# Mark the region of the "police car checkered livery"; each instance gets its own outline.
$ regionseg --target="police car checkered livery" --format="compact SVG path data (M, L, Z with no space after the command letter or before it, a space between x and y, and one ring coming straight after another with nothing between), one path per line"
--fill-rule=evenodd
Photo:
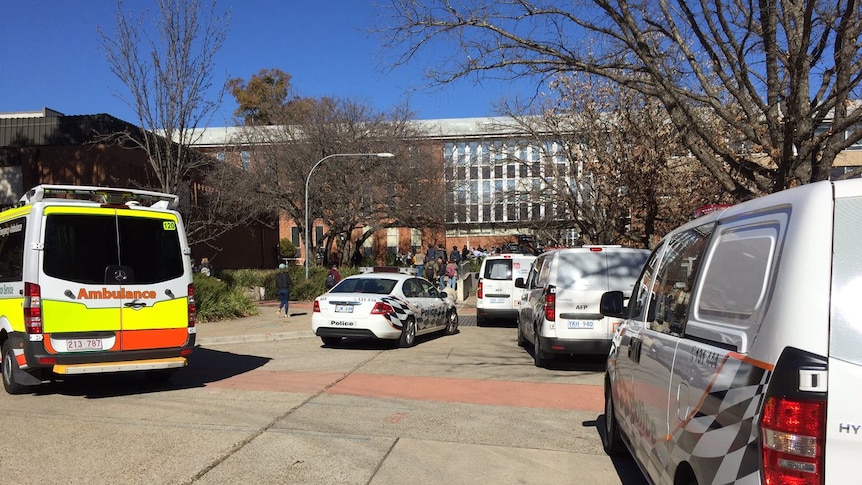
M736 205L693 220L667 235L647 260L632 294L609 292L602 295L601 314L623 320L610 349L605 382L604 448L612 455L628 449L652 484L859 484L856 464L862 454L862 315L859 306L862 283L862 179L811 184Z
M458 317L454 302L445 292L439 291L426 279L393 272L374 272L346 277L328 292L315 299L312 317L313 332L328 346L338 345L343 338L361 338L398 340L401 347L409 347L415 344L415 336L443 330L446 334L455 334L458 329Z

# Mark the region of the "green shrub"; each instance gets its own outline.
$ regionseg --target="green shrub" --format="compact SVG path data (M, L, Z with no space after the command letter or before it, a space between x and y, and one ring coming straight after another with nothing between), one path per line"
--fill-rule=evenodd
M252 287L263 287L265 291L264 300L279 300L275 283L275 275L278 270L240 269L238 270L226 270L220 273L221 278L209 277L199 273L194 275L195 293L195 301L197 309L197 319L201 322L214 321L258 314L257 302L246 296L245 289ZM305 279L305 266L292 266L288 268L293 283L290 297L291 301L309 301L324 293L325 280L329 268L315 267L309 268L309 280ZM343 278L358 272L354 267L338 268Z
M284 258L292 258L296 257L297 249L291 240L287 238L282 238L279 243L280 249L280 256Z
M301 266L297 266L288 268L292 281L292 286L290 296L291 301L308 301L312 300L325 292L325 280L328 273L328 268L318 267L310 267L308 280L305 279L305 269ZM264 286L266 290L266 299L270 299L277 300L278 298L275 282L275 275L277 271L270 271ZM338 268L342 278L358 273L355 268L348 267Z
M197 313L197 321L204 322L248 316L258 314L257 304L242 293L241 288L229 286L226 282L214 277L210 277L202 274L194 274L195 293L194 297Z
M265 286L265 271L254 269L241 269L237 270L225 270L222 274L223 279L227 282L229 286L241 288Z

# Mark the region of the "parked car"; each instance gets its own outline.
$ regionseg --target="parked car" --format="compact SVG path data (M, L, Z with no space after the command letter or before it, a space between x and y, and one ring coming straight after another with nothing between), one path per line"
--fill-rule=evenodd
M481 264L478 276L476 306L476 314L477 326L482 326L487 322L493 320L517 322L518 308L521 301L522 290L515 287L515 280L520 277L525 277L529 272L531 264L535 260L535 256L524 254L500 254L486 257Z
M862 285L862 179L814 183L714 211L669 233L652 253L633 291L605 293L600 304L604 316L624 319L610 349L605 380L605 418L603 444L609 455L630 451L651 483L662 484L835 484L856 483L858 457L862 455L862 419L858 403L862 401L862 313L857 306Z
M620 318L613 321L600 313L599 304L603 293L610 290L631 290L649 253L647 250L612 246L585 246L581 247L554 250L543 253L536 258L527 277L516 279L515 286L524 289L518 315L518 344L523 347L531 345L536 366L545 366L557 354L580 354L607 355L615 329L613 325L620 323Z
M432 332L442 331L449 335L458 333L458 316L454 301L446 292L437 290L432 283L424 278L393 272L372 272L346 277L328 292L316 298L313 303L312 326L314 333L322 339L325 346L337 346L343 338L360 338L398 340L401 347L413 347L417 336Z

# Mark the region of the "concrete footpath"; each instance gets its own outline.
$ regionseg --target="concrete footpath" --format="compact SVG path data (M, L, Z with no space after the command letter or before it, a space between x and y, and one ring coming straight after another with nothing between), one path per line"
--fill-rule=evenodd
M196 324L196 344L202 346L235 343L270 341L310 337L314 337L311 325L313 301L291 301L289 307L289 317L282 317L277 314L278 301L260 301L258 305L258 314L240 318L210 322L200 322ZM475 315L475 296L471 296L466 301L456 303L459 317Z

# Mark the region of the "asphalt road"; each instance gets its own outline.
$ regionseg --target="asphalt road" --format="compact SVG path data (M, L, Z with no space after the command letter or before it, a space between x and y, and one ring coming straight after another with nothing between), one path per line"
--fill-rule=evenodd
M399 349L382 343L348 341L339 348L324 348L316 337L260 342L210 344L195 350L189 367L177 373L169 384L153 385L137 374L83 376L42 386L34 394L13 396L0 393L4 451L0 455L2 483L132 483L201 484L246 483L311 484L596 484L645 484L631 458L611 459L602 452L599 432L602 418L601 388L603 363L600 359L565 360L548 369L536 369L529 354L515 345L515 328L465 326L458 335L424 337L415 348Z

